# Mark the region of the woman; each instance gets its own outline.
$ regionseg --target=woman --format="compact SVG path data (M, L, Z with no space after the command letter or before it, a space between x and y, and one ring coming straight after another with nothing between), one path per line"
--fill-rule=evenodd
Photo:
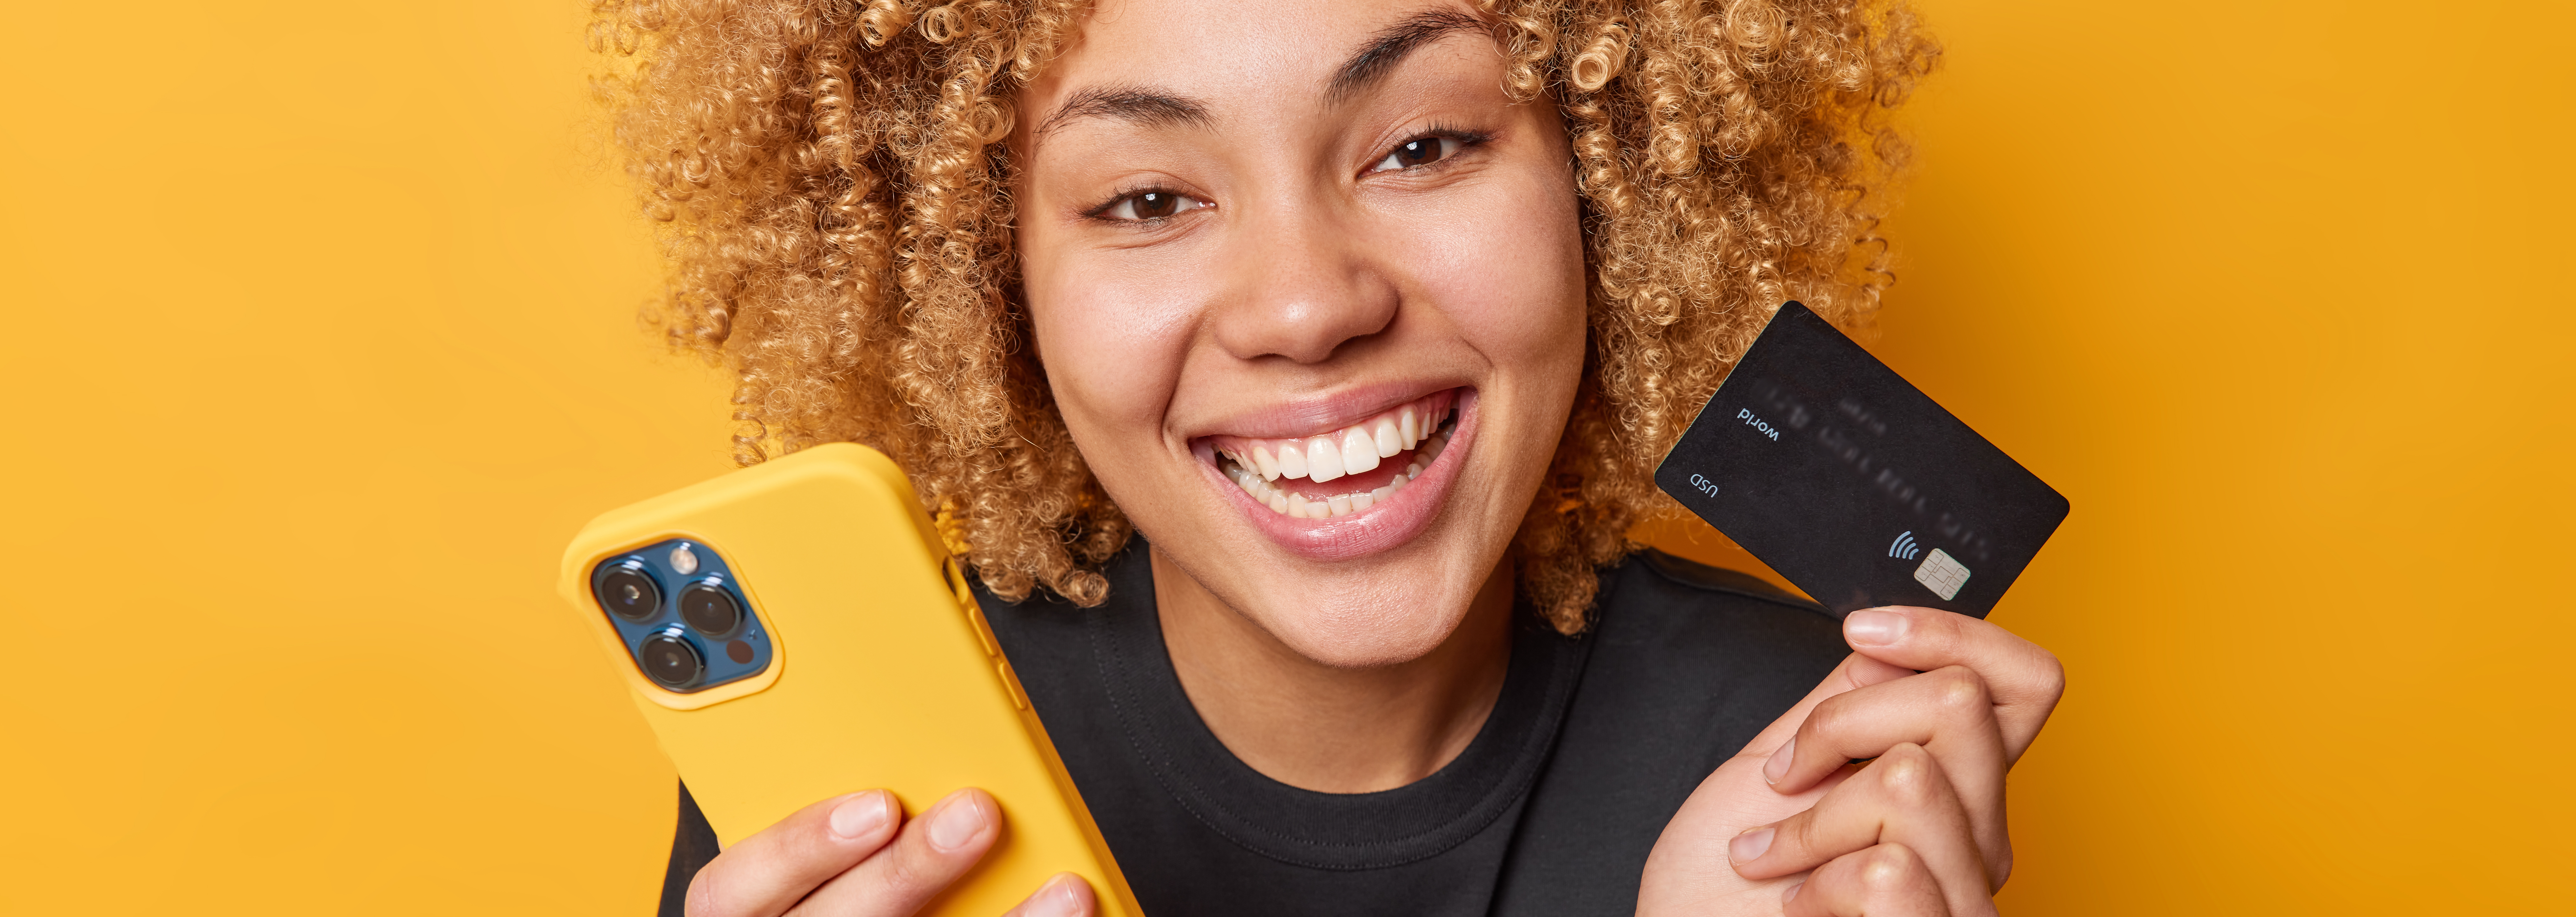
M1602 913L1985 914L2010 867L2002 779L2056 702L2056 660L1990 624L1925 609L1875 609L1835 621L1750 579L1632 549L1626 529L1662 507L1650 470L1777 302L1794 296L1848 321L1875 305L1874 206L1897 147L1878 122L1935 54L1904 10L1847 2L1668 4L1049 2L605 2L598 38L644 64L619 82L620 134L679 265L666 324L680 341L738 365L742 460L836 439L874 444L900 460L981 582L987 614L1148 913ZM825 800L717 854L686 802L664 908L696 915L910 914L967 871L1006 829L991 797L968 787L915 814L873 790ZM1065 876L1033 891L1021 914L1089 914L1093 891Z

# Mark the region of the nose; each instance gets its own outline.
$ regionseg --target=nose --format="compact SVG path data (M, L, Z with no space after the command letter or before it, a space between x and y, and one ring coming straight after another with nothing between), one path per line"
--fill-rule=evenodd
M1281 358L1299 364L1323 363L1350 342L1378 334L1393 324L1401 297L1396 286L1358 240L1362 237L1324 206L1269 207L1233 238L1225 265L1225 297L1215 316L1215 338L1237 359Z

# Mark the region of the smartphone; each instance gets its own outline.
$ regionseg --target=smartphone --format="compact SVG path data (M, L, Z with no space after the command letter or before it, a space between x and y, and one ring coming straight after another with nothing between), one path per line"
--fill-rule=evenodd
M816 801L857 790L887 788L915 815L949 791L973 785L993 794L1007 818L1002 836L981 863L923 913L982 917L1005 912L1059 871L1088 879L1104 915L1141 917L1140 910L953 561L898 464L864 445L832 444L812 448L603 514L585 527L564 553L559 590L598 638L720 840L729 845Z

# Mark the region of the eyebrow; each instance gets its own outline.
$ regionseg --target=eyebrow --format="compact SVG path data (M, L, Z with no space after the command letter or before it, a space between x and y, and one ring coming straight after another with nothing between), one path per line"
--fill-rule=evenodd
M1109 118L1147 127L1182 125L1208 127L1214 123L1206 105L1193 99L1154 90L1132 87L1094 87L1077 92L1038 125L1033 134L1042 135L1070 121L1092 118Z
M1453 11L1427 11L1412 16L1380 31L1339 67L1325 94L1332 103L1345 100L1385 78L1393 68L1414 51L1455 31L1486 31L1487 24L1471 15ZM1145 127L1186 126L1209 127L1215 122L1205 102L1146 87L1092 87L1075 93L1031 131L1039 137L1070 122L1093 118L1118 120Z
M1429 11L1419 13L1381 31L1342 65L1328 89L1327 98L1335 102L1343 101L1382 80L1410 53L1453 32L1487 30L1487 24L1473 16L1457 11Z

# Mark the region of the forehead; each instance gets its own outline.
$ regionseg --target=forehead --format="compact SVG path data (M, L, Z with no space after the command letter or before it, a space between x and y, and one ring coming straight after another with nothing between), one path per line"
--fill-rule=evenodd
M1334 90L1364 75L1372 58L1400 57L1404 49L1436 41L1475 19L1463 5L1441 0L1390 3L1337 0L1318 2L1211 2L1207 0L1100 0L1067 47L1021 95L1021 111L1041 121L1065 122L1104 90L1139 89L1204 102L1220 117L1227 110L1278 110L1281 105L1321 110Z

